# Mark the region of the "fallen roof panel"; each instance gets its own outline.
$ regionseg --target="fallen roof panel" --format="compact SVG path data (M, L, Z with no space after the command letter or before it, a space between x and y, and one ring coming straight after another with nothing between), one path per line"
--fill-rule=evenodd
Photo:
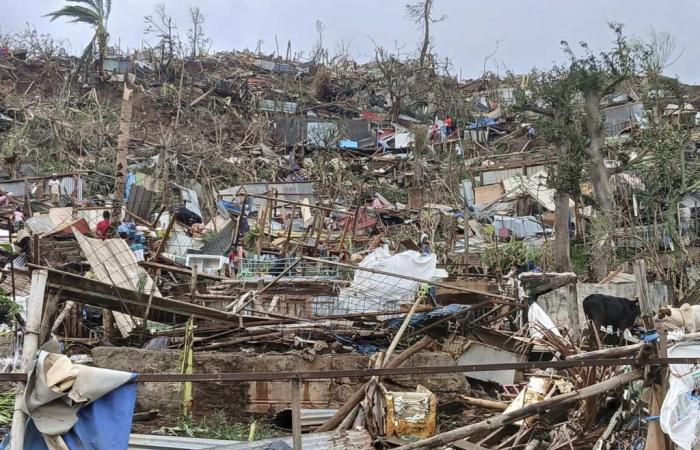
M139 317L143 316L149 300L149 291L144 291L143 293L108 284L79 275L34 265L30 267L45 269L49 272L48 287L59 291L59 295L69 300L74 300L94 306L106 308ZM238 317L219 310L185 302L153 295L148 318L155 321L165 322L185 320L191 316L198 318L227 322L238 324Z

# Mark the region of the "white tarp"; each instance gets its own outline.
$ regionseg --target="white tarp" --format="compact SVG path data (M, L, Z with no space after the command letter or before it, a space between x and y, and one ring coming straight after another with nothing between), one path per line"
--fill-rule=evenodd
M555 199L556 191L547 185L547 173L543 170L529 177L524 175L516 175L510 178L504 179L502 182L505 193L505 199L512 200L524 194L529 195L536 200L541 206L550 211L555 211L556 207ZM573 200L570 200L570 207L574 206Z
M412 303L419 288L419 282L391 276L356 270L351 286L340 290L338 302L339 313L378 312L385 311L398 312L400 303ZM436 258L434 254L424 256L417 252L411 250L392 255L386 247L380 247L363 259L359 266L428 280L433 279L436 275Z
M686 364L671 364L670 367L669 388L660 411L660 422L661 428L673 441L678 447L684 450L692 450L698 438L698 426L700 426L700 397L691 394L699 380L693 375L700 370L700 365ZM668 349L668 358L700 358L700 343L682 343Z
M552 320L542 308L536 303L532 303L528 309L528 323L535 324L549 331L558 336L562 336L561 335L557 327ZM536 326L529 329L531 337L539 339L543 337L541 330Z
M79 409L95 401L131 380L135 374L125 372L73 364L67 356L40 350L34 366L30 370L26 391L21 406L22 410L29 414L38 430L44 434L56 437L69 431L78 421L77 413Z

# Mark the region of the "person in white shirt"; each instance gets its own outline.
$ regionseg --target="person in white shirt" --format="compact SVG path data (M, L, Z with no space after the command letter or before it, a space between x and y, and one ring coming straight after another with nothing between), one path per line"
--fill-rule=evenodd
M51 201L53 204L58 205L60 198L60 182L57 177L57 173L53 173L52 178L48 183L49 191L51 197Z

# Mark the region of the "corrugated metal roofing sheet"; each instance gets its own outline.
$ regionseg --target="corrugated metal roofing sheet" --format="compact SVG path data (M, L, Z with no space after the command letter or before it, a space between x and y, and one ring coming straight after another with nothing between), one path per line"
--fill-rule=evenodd
M0 189L5 192L11 193L16 196L19 195L24 195L26 182L24 181L0 181Z
M47 215L38 215L30 218L25 221L25 227L30 230L32 234L43 234L48 233L54 229L56 225L52 219Z
M302 448L307 449L340 450L366 450L373 449L372 443L372 439L366 430L348 430L344 431L306 434L302 435ZM212 447L207 450L267 450L271 444L278 441L282 441L292 446L292 436L257 441L249 442L243 442Z
M203 254L212 255L223 255L231 246L233 242L233 234L235 230L236 222L230 221L216 236L205 244L201 249Z
M231 187L218 192L219 196L226 200L231 200L237 196L247 193L261 195L273 190L277 190L277 197L282 200L300 202L307 197L311 205L316 205L317 201L313 182L279 182L277 183L250 183L243 185ZM254 198L250 198L251 205L254 210L260 207L265 201L264 199Z
M172 231L170 235L166 249L166 253L177 256L184 257L186 256L188 250L200 250L204 245L201 239L193 238L189 236L184 232L176 232Z
M150 214L152 209L153 199L156 193L136 184L131 186L127 203L127 210L139 217L148 220Z
M129 437L129 441L128 450L196 450L207 449L217 446L238 443L235 441L195 438L175 436L136 434L131 433Z
M86 237L74 228L74 233L81 248L82 253L87 259L91 267L92 272L98 281L134 291L161 296L151 277L139 264L135 254L131 249L126 241L122 239L109 239L103 240ZM124 338L133 330L135 324L131 317L115 311L114 314L115 322Z

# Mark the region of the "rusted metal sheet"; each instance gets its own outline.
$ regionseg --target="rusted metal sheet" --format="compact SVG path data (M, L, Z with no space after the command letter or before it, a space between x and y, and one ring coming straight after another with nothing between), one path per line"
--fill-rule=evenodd
M127 201L127 210L138 217L148 220L152 209L155 192L154 192L136 184L132 185L129 193L129 197Z
M385 392L386 410L386 434L390 436L396 436L401 438L422 439L433 436L436 432L436 413L437 397L429 390L419 385L415 392Z

